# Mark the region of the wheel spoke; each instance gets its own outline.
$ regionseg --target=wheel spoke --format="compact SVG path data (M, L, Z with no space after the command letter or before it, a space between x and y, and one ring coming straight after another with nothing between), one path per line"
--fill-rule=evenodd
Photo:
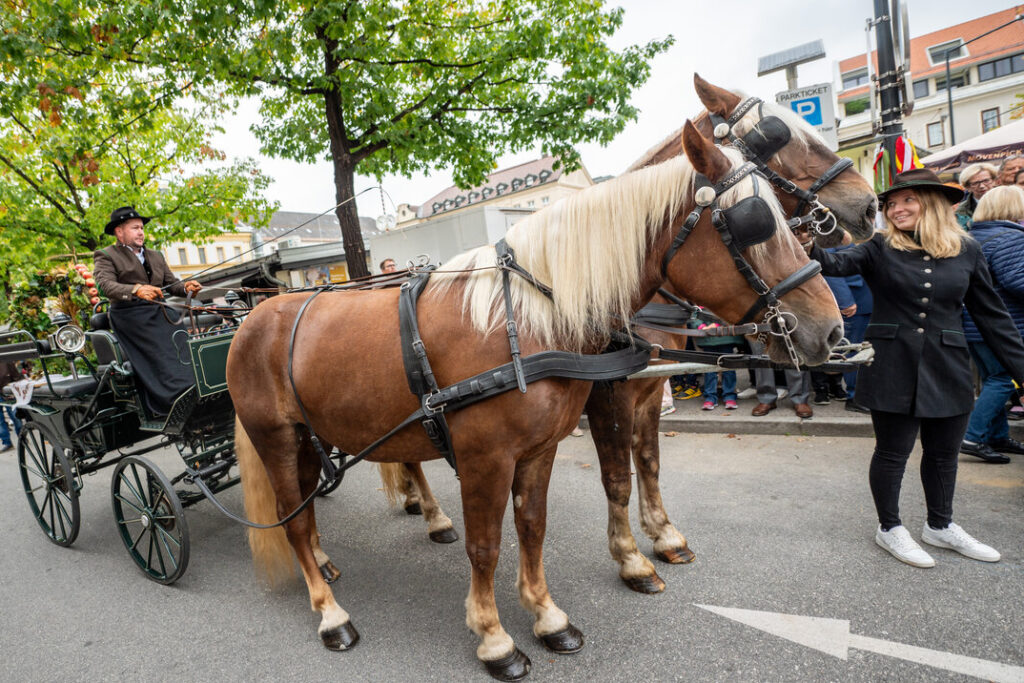
M176 547L180 549L181 545L178 539L160 526L156 525L154 528L158 534L165 547L169 553L173 554L172 550L166 545L167 540L173 543Z
M33 474L39 478L45 481L47 478L43 472L38 469L34 469L30 467L28 462L22 462L22 468L27 471Z
M162 532L158 538L167 554L168 558L172 565L173 569L177 569L178 563L175 553L166 542L171 537L163 530L158 528L158 532ZM161 565L164 569L163 573L165 577L168 573L167 571L161 555ZM175 543L180 549L180 545L175 541ZM170 540L175 540L171 538Z
M47 471L49 471L45 463L45 451L41 451L39 446L35 442L35 430L33 430L32 435L27 439L25 451L31 457L39 471L41 477L48 479Z
M147 528L142 527L138 535L129 546L129 552L134 554L136 552L135 550L139 542L145 534Z
M144 507L146 502L139 490L137 490L125 475L123 470L119 475L119 479L124 485L135 497L139 504ZM141 511L143 509L134 505L132 506ZM118 496L122 500L129 502L120 496Z
M137 485L137 493L141 504L147 507L151 507L151 496L149 493L148 488L139 477L139 468L133 463L131 466L132 475ZM148 471L146 479L149 482Z
M64 521L64 516L66 516L66 512L62 506L57 501L56 497L51 497L51 509L55 509L56 513L55 517L61 528L61 533L60 538L64 539L68 537L67 528ZM57 532L55 528L53 532Z
M114 494L115 499L127 505L140 514L140 515L145 513L145 509L139 506L128 500L119 494Z

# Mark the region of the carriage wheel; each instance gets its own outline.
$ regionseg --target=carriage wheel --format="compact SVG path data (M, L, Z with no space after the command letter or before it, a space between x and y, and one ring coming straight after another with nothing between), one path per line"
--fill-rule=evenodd
M336 448L335 448L329 456L335 466L340 468L344 463L349 455L343 452ZM337 489L344 477L344 472L342 472L338 478L327 487L318 492L318 496L325 496Z
M37 424L29 423L24 426L18 440L18 458L21 481L32 512L37 522L51 541L63 547L70 546L77 537L80 527L79 486L74 477L74 471L69 460L60 448L55 446L47 431Z
M189 533L182 506L171 483L162 471L145 458L130 455L117 464L112 479L112 506L119 533L131 557L150 579L166 585L174 582L184 573L189 561Z

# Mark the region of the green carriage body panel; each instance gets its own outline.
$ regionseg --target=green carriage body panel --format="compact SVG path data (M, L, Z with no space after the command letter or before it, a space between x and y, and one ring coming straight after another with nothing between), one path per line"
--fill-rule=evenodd
M188 341L189 350L196 384L200 398L226 391L227 387L226 374L226 361L231 342L236 331L232 329L215 333L193 336Z

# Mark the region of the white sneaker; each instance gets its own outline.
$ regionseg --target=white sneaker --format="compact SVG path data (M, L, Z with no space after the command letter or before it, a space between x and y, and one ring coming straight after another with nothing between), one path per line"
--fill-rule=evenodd
M947 528L939 530L932 529L926 522L921 536L924 542L937 547L951 549L967 557L984 562L998 562L1001 558L1000 553L993 548L976 540L955 523L951 523Z
M749 399L755 397L757 393L756 388L752 387L747 387L749 388L744 389L737 394L738 399L743 400Z
M901 561L914 566L924 568L929 568L935 565L934 559L918 545L912 538L908 530L904 526L900 525L884 532L879 525L876 531L875 539L877 544Z

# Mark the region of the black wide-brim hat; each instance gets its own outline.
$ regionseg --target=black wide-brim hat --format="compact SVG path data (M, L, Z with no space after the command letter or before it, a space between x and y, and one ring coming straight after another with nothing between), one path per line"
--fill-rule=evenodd
M110 220L105 226L104 231L107 235L112 235L115 228L130 219L140 219L144 225L149 222L153 218L140 215L134 208L130 206L116 208L112 213Z
M964 190L944 184L935 173L927 169L914 169L897 175L891 187L885 191L878 194L879 204L884 206L887 196L897 191L906 189L919 190L927 190L937 192L942 195L952 204L960 203L964 197Z

